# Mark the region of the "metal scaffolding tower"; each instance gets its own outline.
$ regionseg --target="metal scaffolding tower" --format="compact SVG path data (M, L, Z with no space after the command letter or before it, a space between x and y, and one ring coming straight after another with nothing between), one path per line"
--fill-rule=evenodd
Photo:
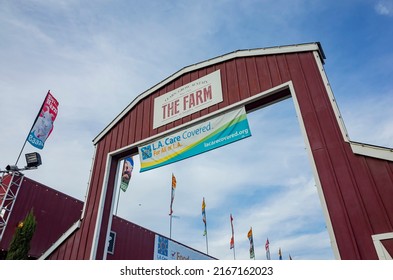
M12 172L4 171L0 171L2 173L0 180L0 203L1 201L0 209L0 241L2 240L7 224L8 220L10 216L16 200L18 194L24 178L24 174L18 171L10 171Z

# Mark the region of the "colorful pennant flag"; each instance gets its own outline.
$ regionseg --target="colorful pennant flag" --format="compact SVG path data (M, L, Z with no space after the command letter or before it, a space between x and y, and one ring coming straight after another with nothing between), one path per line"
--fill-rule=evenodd
M207 226L205 207L206 208L205 200L203 197L202 206L202 219L204 223L204 227L205 227L203 236L206 236L207 234Z
M268 260L270 260L270 252L269 243L270 245L268 238L265 244L266 256L267 261Z
M232 214L230 214L230 218L231 226L232 234L230 242L230 249L233 249L234 247L234 234L233 219Z
M250 243L250 250L249 248L250 254L250 259L254 258L255 260L255 254L254 247L253 238L252 227L251 227L247 235L248 238Z
M52 95L49 90L34 123L30 132L27 138L27 140L30 144L39 149L43 149L46 140L52 132L53 128L53 124L57 116L59 103Z
M170 212L169 216L170 215L174 214L173 213L173 204L175 193L176 185L177 183L176 178L172 172L172 178L171 195Z
M129 157L124 159L123 167L122 172L122 174L120 188L124 193L127 189L132 175L132 171L134 167L134 162L132 157Z

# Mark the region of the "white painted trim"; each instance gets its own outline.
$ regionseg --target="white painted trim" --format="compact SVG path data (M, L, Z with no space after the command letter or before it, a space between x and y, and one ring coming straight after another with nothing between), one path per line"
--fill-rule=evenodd
M258 56L278 54L299 52L314 51L323 55L323 52L321 48L319 43L315 42L316 43L310 43L294 45L282 46L266 48L262 48L245 50L240 50L208 60L192 65L185 67L162 81L146 91L136 97L101 133L99 133L93 140L94 145L98 143L104 136L106 134L123 118L132 108L136 106L139 101L156 91L164 85L169 83L184 74L190 72L206 67L226 61L236 58L246 57L253 56ZM323 57L319 59L323 59Z
M305 142L308 155L310 159L316 185L321 203L322 210L325 217L327 229L331 240L331 244L335 258L337 259L341 259L339 252L325 198L323 194L322 187L311 150L299 105L296 97L296 93L292 81L290 81L263 92L243 100L194 120L137 142L125 147L119 149L108 154L108 161L114 156L126 151L148 143L169 134L182 129L187 126L191 126L195 123L200 122L212 117L226 112L237 107L244 106L266 96L271 95L279 91L289 88L292 97L294 101L295 109L299 119L300 128ZM342 133L346 141L349 141L343 121L339 112L338 107L334 100L333 94L327 81L319 55L319 47L316 46L314 54L317 63L318 63L321 76L324 80L325 86L327 91ZM98 242L99 230L101 224L102 214L103 192L101 195L101 199L95 231L94 247L92 253L92 259L95 258ZM117 121L141 99L137 98L125 111L106 128L109 129L103 132L94 140L96 144L100 139L110 128ZM107 179L109 175L108 173L108 163L107 162L107 167L105 171L105 176L104 185L102 191L106 190ZM155 88L153 88L141 95L140 98L145 97L155 90ZM178 75L184 74L181 70ZM162 84L169 82L167 79ZM265 107L272 104L265 104ZM206 67L206 65L202 65L200 67ZM256 55L255 53L251 54L248 55ZM274 103L281 101L282 100L278 100Z
M90 253L90 259L95 260L98 246L100 229L102 221L103 212L108 182L109 180L111 162L115 156L126 151L148 143L154 140L162 137L173 132L180 130L187 126L190 126L197 122L201 122L207 119L217 115L222 114L237 107L243 106L266 96L268 96L285 89L289 87L289 83L285 83L283 84L258 94L216 111L182 125L158 134L127 146L111 152L107 156L107 161L104 176L104 178L97 215L97 217L92 244L92 249ZM113 201L116 197L114 195L111 205L111 212L113 209ZM111 226L111 223L108 224L108 230ZM278 103L281 100L277 100ZM267 106L271 104L266 104ZM106 255L103 257L106 258Z
M300 128L304 139L308 156L310 160L313 173L321 204L323 215L324 213L328 233L330 238L333 252L336 259L341 259L334 233L333 228L320 182L319 177L311 150L300 109L296 96L296 93L292 81L290 81L285 83L251 97L238 102L220 110L208 114L200 118L158 134L112 152L108 155L108 159L111 159L117 155L146 144L156 139L161 138L166 135L182 129L186 126L190 126L197 122L202 122L207 119L224 113L237 107L244 106L257 100L283 90L289 89L293 99L294 105L299 121ZM99 231L99 227L102 217L102 211L99 211L100 218L98 217L95 231ZM101 205L104 201L102 191L100 204L99 208L101 209L104 207ZM95 242L94 250L97 250L98 239L96 237ZM107 167L105 174L106 179L109 175L109 168ZM95 236L99 236L99 233L95 232ZM103 185L103 191L107 188ZM111 224L110 222L107 229L109 229ZM266 104L263 106L268 106L272 104ZM103 183L107 185L107 180ZM278 100L274 102L279 102L282 100ZM109 162L106 166L110 166ZM91 256L95 257L95 253ZM113 206L113 200L112 202L112 208Z
M349 135L346 128L341 114L332 90L325 71L324 67L323 67L319 53L316 50L314 53L315 60L318 66L320 74L324 83L331 105L335 114L336 119L340 129L345 142L350 142Z
M40 260L44 260L56 249L72 234L78 229L80 228L81 220L79 220L73 224L67 231L63 233L63 235L44 252L39 259Z
M106 167L104 173L104 178L101 191L100 200L97 212L97 217L92 243L92 248L90 254L90 259L95 261L96 257L99 239L101 225L102 223L102 218L104 210L105 200L107 192L107 188L109 180L110 170L111 163L113 159L110 153L107 156ZM113 205L113 201L112 199L112 203Z
M341 259L336 239L335 238L334 232L329 213L321 184L314 159L311 149L310 143L308 139L307 134L302 116L299 105L296 95L296 92L293 86L292 81L289 86L293 101L295 109L299 122L301 132L305 143L308 156L310 160L311 166L315 181L316 186L321 204L323 214L325 218L327 230L329 235L332 249L334 255L337 260Z
M97 146L95 144L94 149L94 151L91 165L89 177L87 185L87 187L84 202L84 203L81 215L81 219L83 219L85 214L87 203L87 198L90 191L90 185L92 177L92 174L94 166L95 158L97 150Z
M116 155L131 149L139 146L143 146L149 143L173 133L180 131L185 128L225 113L233 109L244 106L264 97L266 97L275 93L283 90L289 88L289 82L287 82L253 96L233 104L221 109L205 115L199 118L193 120L184 124L178 126L157 134L153 136L143 139L128 146L126 146L112 152L111 154ZM263 106L265 107L273 104L274 103L270 103ZM283 99L274 101L276 103L282 101Z
M73 225L49 248L47 250L39 259L45 259L59 246L76 230L81 227L80 226L81 222L83 219L85 214L87 203L86 205L88 195L90 190L90 185L92 174L92 170L94 166L94 163L96 154L97 146L94 146L94 151L91 166L90 173L85 196L84 203L80 219Z
M116 193L117 193L119 188L120 188L120 186L119 184L116 188L116 185L119 179L119 177L120 171L119 173L121 161L119 160L117 165L117 169L115 179L114 185L115 184L113 191L112 197L113 197L111 204L109 220L108 221L108 226L105 241L104 249L103 260L106 260L108 252L108 249L109 235L111 231L112 222L113 220L114 202L116 198ZM119 196L120 194L120 193L118 194Z
M316 50L314 53L315 59L319 68L321 76L324 82L329 98L342 134L345 141L349 143L354 154L357 154L386 160L393 161L393 149L382 147L361 143L351 141L343 120L342 115L337 104L325 71L322 64L319 54Z
M381 240L392 239L393 239L393 232L388 232L390 233L376 234L371 236L377 253L379 259L382 260L392 260L393 258L392 259L393 256L391 256L383 245L381 241Z
M361 143L354 142L350 142L350 145L353 152L355 154L371 157L385 160L389 161L393 161L393 150L392 148L388 148L377 146Z

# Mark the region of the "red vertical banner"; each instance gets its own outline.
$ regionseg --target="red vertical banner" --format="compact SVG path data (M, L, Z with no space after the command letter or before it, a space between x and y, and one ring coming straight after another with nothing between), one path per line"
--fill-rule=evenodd
M168 215L172 215L173 213L173 203L175 195L176 186L177 182L176 183L176 178L172 172L172 176L171 193L171 197L170 210L170 214Z
M39 149L43 149L46 140L52 132L53 128L53 124L57 116L59 103L52 95L49 90L43 103L38 115L28 136L27 140L30 144Z
M232 214L230 214L230 219L231 225L232 235L230 241L230 249L233 249L234 247L234 234L233 219Z
M269 260L270 260L270 249L269 247L270 243L268 239L268 237L265 244L266 255L266 259Z

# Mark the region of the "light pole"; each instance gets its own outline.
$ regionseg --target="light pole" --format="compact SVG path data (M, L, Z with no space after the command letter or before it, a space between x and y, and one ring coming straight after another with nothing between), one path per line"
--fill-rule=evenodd
M0 241L2 240L6 227L19 191L21 185L23 181L24 175L21 171L27 170L36 169L42 164L41 157L39 153L31 153L25 154L26 162L27 165L23 168L19 168L18 166L14 165L7 165L5 170L0 170L0 174L2 174L0 180L0 203L1 201L0 210Z

